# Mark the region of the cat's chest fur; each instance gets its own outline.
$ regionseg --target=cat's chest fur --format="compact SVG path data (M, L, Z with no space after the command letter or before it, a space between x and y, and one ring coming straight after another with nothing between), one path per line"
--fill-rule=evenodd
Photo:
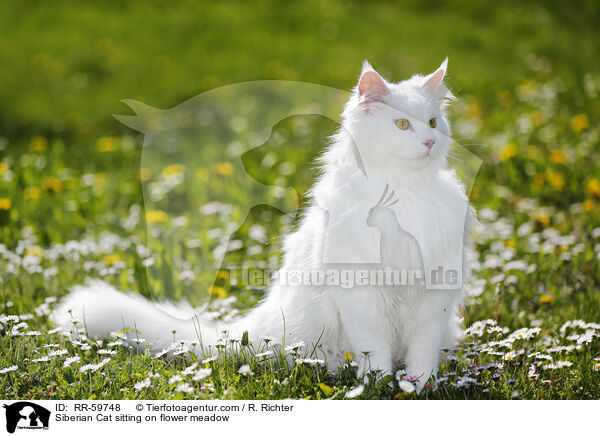
M327 211L326 227L321 235L324 240L322 248L322 263L371 264L382 264L381 251L382 244L402 242L409 235L415 238L424 261L438 265L445 265L448 260L460 255L467 212L468 203L462 187L451 172L442 170L424 184L418 178L413 181L405 180L399 183L380 177L367 180L356 177L356 179L339 177L338 189L332 189L331 185L326 189L317 190L315 200L319 205L318 209ZM394 214L386 214L384 218L368 224L370 215L376 214L375 209L387 185L391 200L398 200L388 207Z

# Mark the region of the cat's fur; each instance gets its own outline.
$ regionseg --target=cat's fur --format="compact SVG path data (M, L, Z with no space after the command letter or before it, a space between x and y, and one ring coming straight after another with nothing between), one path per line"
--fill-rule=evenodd
M412 268L422 258L428 266L462 269L462 284L468 279L462 249L474 220L463 186L445 165L451 139L444 108L452 96L443 82L447 66L445 60L438 70L427 76L416 75L401 83L388 83L365 62L359 82L344 110L342 127L322 157L322 174L311 191L312 204L305 212L296 230L284 238L283 269L303 271L327 269L331 262L348 264L357 269L378 260L380 266ZM221 330L227 329L235 336L247 331L255 343L265 335L281 339L285 327L286 343L301 339L310 347L318 341L329 368L334 372L344 360L344 353L352 352L362 373L369 369L380 369L382 374L392 372L397 364L404 362L409 376L417 377L419 389L437 369L442 349L452 347L458 337L457 315L464 294L462 285L457 289L426 290L423 286L356 286L349 289L332 286L309 286L274 284L264 301L244 318L229 325L202 324L200 328L203 345L214 344ZM174 329L178 339L197 341L197 327L193 321L174 317L138 295L123 294L101 281L91 281L85 286L77 286L54 312L55 322L69 327L71 316L84 320L89 334L102 337L125 326L133 326L158 350L172 344ZM387 205L375 206L386 188L393 195ZM411 127L402 131L394 122L399 119L408 119ZM438 125L432 129L427 122L435 116ZM415 236L408 243L402 235ZM431 140L435 141L430 150L426 143Z

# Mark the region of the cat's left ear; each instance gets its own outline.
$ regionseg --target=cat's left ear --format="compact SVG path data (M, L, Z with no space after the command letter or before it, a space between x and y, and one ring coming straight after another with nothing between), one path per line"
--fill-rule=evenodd
M422 85L423 89L429 93L442 98L447 97L449 93L448 89L443 82L445 76L447 71L448 58L446 58L435 72L425 77L424 84Z

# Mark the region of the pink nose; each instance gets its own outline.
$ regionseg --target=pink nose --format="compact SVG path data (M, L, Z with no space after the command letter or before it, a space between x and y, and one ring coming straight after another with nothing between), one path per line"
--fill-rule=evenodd
M428 140L423 142L424 145L430 150L433 146L435 144L435 140L431 139Z

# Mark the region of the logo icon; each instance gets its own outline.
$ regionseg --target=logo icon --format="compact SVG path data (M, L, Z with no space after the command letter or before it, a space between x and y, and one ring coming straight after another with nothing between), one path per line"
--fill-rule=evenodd
M17 428L22 429L48 429L51 412L45 408L32 402L23 401L4 406L6 415L6 428L9 433L14 433Z

